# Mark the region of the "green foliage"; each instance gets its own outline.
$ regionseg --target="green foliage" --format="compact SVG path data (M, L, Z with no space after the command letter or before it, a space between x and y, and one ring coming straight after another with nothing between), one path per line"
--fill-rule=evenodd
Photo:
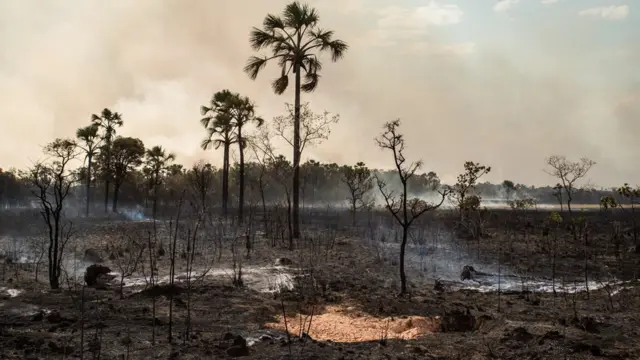
M549 221L553 223L559 224L563 222L563 219L561 215L556 211L552 211L550 215L549 216Z
M609 195L607 196L603 196L600 200L600 206L605 210L616 208L619 206L616 199L613 196Z
M624 185L616 189L616 192L621 196L628 199L632 202L635 203L640 196L640 187L633 188L627 183L624 184Z
M510 201L507 202L511 209L514 210L524 210L533 208L536 206L537 202L535 199L531 198L527 198L523 199L518 199Z
M468 200L470 192L474 190L475 186L480 178L491 171L491 167L486 166L470 161L464 162L464 171L462 174L458 175L456 184L450 188L451 191L449 195L450 200L461 210L470 210L477 209L481 201L481 197L477 195L474 195L477 199Z

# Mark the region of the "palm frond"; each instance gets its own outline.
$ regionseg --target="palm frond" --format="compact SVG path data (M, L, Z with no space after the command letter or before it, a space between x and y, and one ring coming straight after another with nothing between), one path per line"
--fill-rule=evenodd
M335 62L343 58L345 54L349 47L347 43L341 40L333 40L327 44L323 44L320 50L324 50L328 49L331 53L331 57L333 62Z
M279 95L283 94L286 90L288 86L289 80L288 75L283 72L283 74L278 78L273 81L271 85L274 91L277 95Z
M319 18L318 14L315 9L311 8L308 4L301 5L299 1L294 1L286 6L283 12L282 17L283 17L285 26L301 31L302 28L307 27L314 27L317 22L318 22Z
M256 56L251 56L248 60L244 68L244 72L246 72L253 81L257 78L258 74L267 64L268 58L264 57L261 58Z
M203 116L208 113L208 112L212 110L212 108L208 107L203 105L203 106L200 107L200 112L202 116Z
M253 120L256 124L257 127L261 127L264 124L265 120L261 117L254 117Z
M270 46L280 41L283 37L278 37L276 33L272 32L268 32L259 28L253 27L250 33L250 43L252 48L256 51L258 51L262 49Z
M206 128L208 128L210 125L212 118L212 116L206 116L208 117L203 117L200 121L201 125Z
M284 30L285 26L285 25L282 19L278 16L272 14L268 14L265 18L263 24L263 26L265 31L274 32L277 30Z
M313 91L317 88L320 76L318 73L314 72L306 72L305 75L305 81L306 82L301 85L301 90L308 93Z

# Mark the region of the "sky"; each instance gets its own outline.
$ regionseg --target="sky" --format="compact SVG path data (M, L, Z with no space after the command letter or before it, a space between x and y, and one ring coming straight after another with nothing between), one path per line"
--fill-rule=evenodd
M546 157L558 154L574 160L585 156L597 161L587 180L598 187L640 182L640 165L640 14L631 0L333 0L309 1L320 13L320 27L334 30L336 36L351 46L343 60L332 64L326 56L321 82L314 93L302 95L314 111L340 114L340 123L334 126L330 139L318 147L306 149L303 158L324 162L353 163L363 161L372 168L391 168L393 156L377 148L374 141L385 122L399 118L407 144L406 156L411 160L423 159L425 172L434 171L445 181L453 180L465 161L476 161L493 167L487 179L495 182L506 179L539 186L556 182L543 171ZM222 152L198 149L205 133L199 122L199 105L207 104L213 93L226 88L254 99L258 114L268 120L285 112L285 102L293 103L293 89L279 96L273 93L269 84L279 73L275 65L267 67L254 82L241 70L249 56L256 55L247 42L252 26L260 26L267 13L280 13L288 0L110 0L1 0L0 7L0 168L27 167L42 157L41 147L55 137L73 137L76 128L87 125L91 115L107 107L122 114L125 125L118 130L119 135L140 137L147 146L160 145L177 154L177 161L188 166L201 159L220 165ZM281 151L289 156L291 149L282 146Z

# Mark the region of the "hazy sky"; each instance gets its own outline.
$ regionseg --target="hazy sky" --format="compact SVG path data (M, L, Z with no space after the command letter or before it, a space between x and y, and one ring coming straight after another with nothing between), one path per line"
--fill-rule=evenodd
M425 160L425 171L434 170L447 181L460 171L465 160L474 160L494 167L489 180L498 181L506 178L535 185L554 181L542 171L545 157L558 153L573 158L587 156L598 162L590 177L597 186L640 181L640 14L629 0L457 0L443 1L321 0L311 2L319 10L322 28L330 28L351 46L344 60L332 65L327 59L318 91L302 96L318 112L325 110L341 114L341 123L334 127L331 139L318 148L306 150L303 156L325 162L354 163L361 160L373 167L391 167L391 155L377 149L373 140L384 122L400 117L408 144L407 157ZM198 150L205 131L199 125L199 108L216 91L227 88L255 99L259 114L268 119L284 111L284 102L293 102L293 90L276 97L269 86L279 70L269 66L254 82L241 70L248 56L253 54L247 40L251 26L259 26L267 12L280 13L286 0L48 0L0 0L0 167L23 167L40 158L41 145L56 137L73 136L75 129L88 123L90 115L106 107L122 113L125 124L119 134L140 137L148 147L158 144L178 154L178 161L188 165L202 158L218 164L222 152Z

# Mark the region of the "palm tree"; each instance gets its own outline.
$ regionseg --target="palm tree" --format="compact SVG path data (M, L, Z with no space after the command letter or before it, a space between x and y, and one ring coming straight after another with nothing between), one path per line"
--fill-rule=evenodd
M112 172L112 145L116 132L116 127L120 127L124 124L120 114L106 108L102 110L101 115L92 114L91 118L91 122L103 130L103 134L100 136L103 142L102 149L104 165L102 163L104 181L105 183L105 196L104 200L105 212L108 212L108 206L109 190L113 175Z
M272 55L260 57L254 56L250 57L244 69L251 79L256 79L260 71L272 60L277 62L281 70L281 76L272 82L273 91L280 96L287 89L289 82L289 74L292 70L295 77L295 111L293 153L293 228L294 237L299 237L299 208L300 174L299 170L301 142L300 135L300 91L311 92L316 89L320 77L319 72L323 67L318 57L319 53L329 51L333 62L341 59L349 47L344 41L333 38L335 32L318 28L319 15L315 9L295 1L286 6L281 16L269 14L264 19L262 29L253 27L250 36L250 43L255 51L267 48L272 49ZM301 70L305 71L304 78L304 83L301 82Z
M156 219L157 209L158 191L166 172L169 168L171 162L175 160L175 154L166 152L161 146L155 146L150 149L147 149L145 153L146 166L149 170L149 173L151 177L151 184L153 188L153 218Z
M226 89L215 93L211 101L212 107L219 112L227 114L231 117L232 126L235 128L235 135L239 148L239 186L238 211L239 223L243 224L244 215L243 211L244 203L245 179L245 171L244 150L246 147L246 139L243 135L242 131L245 126L251 123L255 123L258 127L265 123L263 119L255 115L255 105L248 97L244 97L237 93L233 93Z
M86 154L85 160L87 161L86 182L86 217L89 217L90 204L91 200L90 196L92 173L92 162L93 158L97 152L97 150L100 145L101 140L98 133L99 128L97 124L92 124L85 127L77 129L76 136L80 142L78 145Z
M222 201L223 213L226 218L228 211L229 153L231 145L237 142L237 138L233 131L234 127L232 117L222 108L212 101L211 107L201 106L201 112L204 117L201 119L201 123L206 130L208 134L201 144L201 149L206 150L212 147L217 150L222 145L224 150L222 176L223 174L222 185ZM219 135L219 138L212 138L216 135Z

